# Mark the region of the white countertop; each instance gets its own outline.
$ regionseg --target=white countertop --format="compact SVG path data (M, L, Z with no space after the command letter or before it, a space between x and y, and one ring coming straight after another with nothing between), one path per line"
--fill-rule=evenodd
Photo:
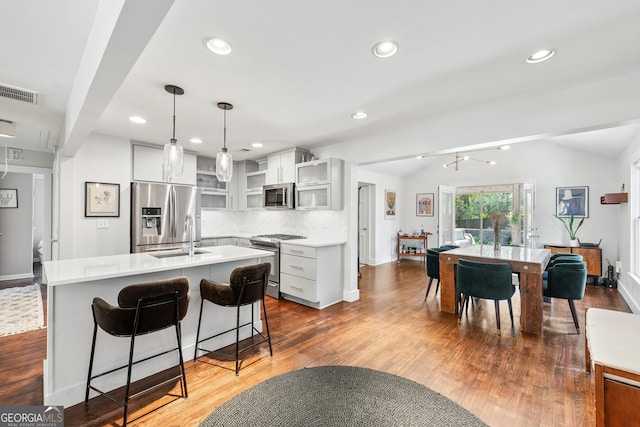
M216 246L196 249L207 253L190 256L186 255L164 258L157 258L150 254L146 253L128 254L83 258L44 262L43 281L49 286L53 286L119 277L206 265L273 255L272 252L229 245L230 246ZM172 253L180 251L163 251L163 253Z
M295 239L283 241L282 240L281 245L289 244L293 245L313 247L321 247L341 245L345 244L346 240L327 239L311 238L304 239Z

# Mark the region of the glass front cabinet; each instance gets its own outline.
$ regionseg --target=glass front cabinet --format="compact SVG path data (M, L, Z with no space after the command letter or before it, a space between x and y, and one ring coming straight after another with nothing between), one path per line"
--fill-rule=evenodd
M331 158L296 164L296 209L303 210L342 209L343 204L342 199L342 190L343 160Z

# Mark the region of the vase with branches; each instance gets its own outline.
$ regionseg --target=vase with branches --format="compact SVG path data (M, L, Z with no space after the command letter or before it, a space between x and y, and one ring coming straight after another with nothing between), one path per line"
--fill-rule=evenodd
M570 246L578 247L579 245L577 238L577 233L580 228L583 224L585 219L584 216L575 226L575 219L574 214L570 216L567 223L567 218L563 217L559 217L557 214L553 216L562 222L565 228L569 234L570 240Z
M496 211L491 214L490 218L493 222L494 240L494 251L500 251L500 233L502 225L506 222L506 216L504 212Z

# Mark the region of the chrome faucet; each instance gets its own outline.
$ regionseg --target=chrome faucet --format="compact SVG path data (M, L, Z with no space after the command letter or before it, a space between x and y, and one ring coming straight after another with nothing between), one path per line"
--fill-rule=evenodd
M194 249L193 228L193 220L192 215L188 213L186 216L185 221L185 229L189 228L188 229L189 240L190 244L189 249L189 255L191 258L194 254Z

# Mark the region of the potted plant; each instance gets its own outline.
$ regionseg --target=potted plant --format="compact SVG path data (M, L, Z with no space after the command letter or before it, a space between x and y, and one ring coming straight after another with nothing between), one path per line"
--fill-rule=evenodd
M579 242L577 239L577 233L583 223L585 218L583 217L574 229L574 219L575 221L574 214L570 216L567 224L566 218L562 218L557 215L554 215L558 220L562 222L569 234L570 240L570 247L579 247Z

